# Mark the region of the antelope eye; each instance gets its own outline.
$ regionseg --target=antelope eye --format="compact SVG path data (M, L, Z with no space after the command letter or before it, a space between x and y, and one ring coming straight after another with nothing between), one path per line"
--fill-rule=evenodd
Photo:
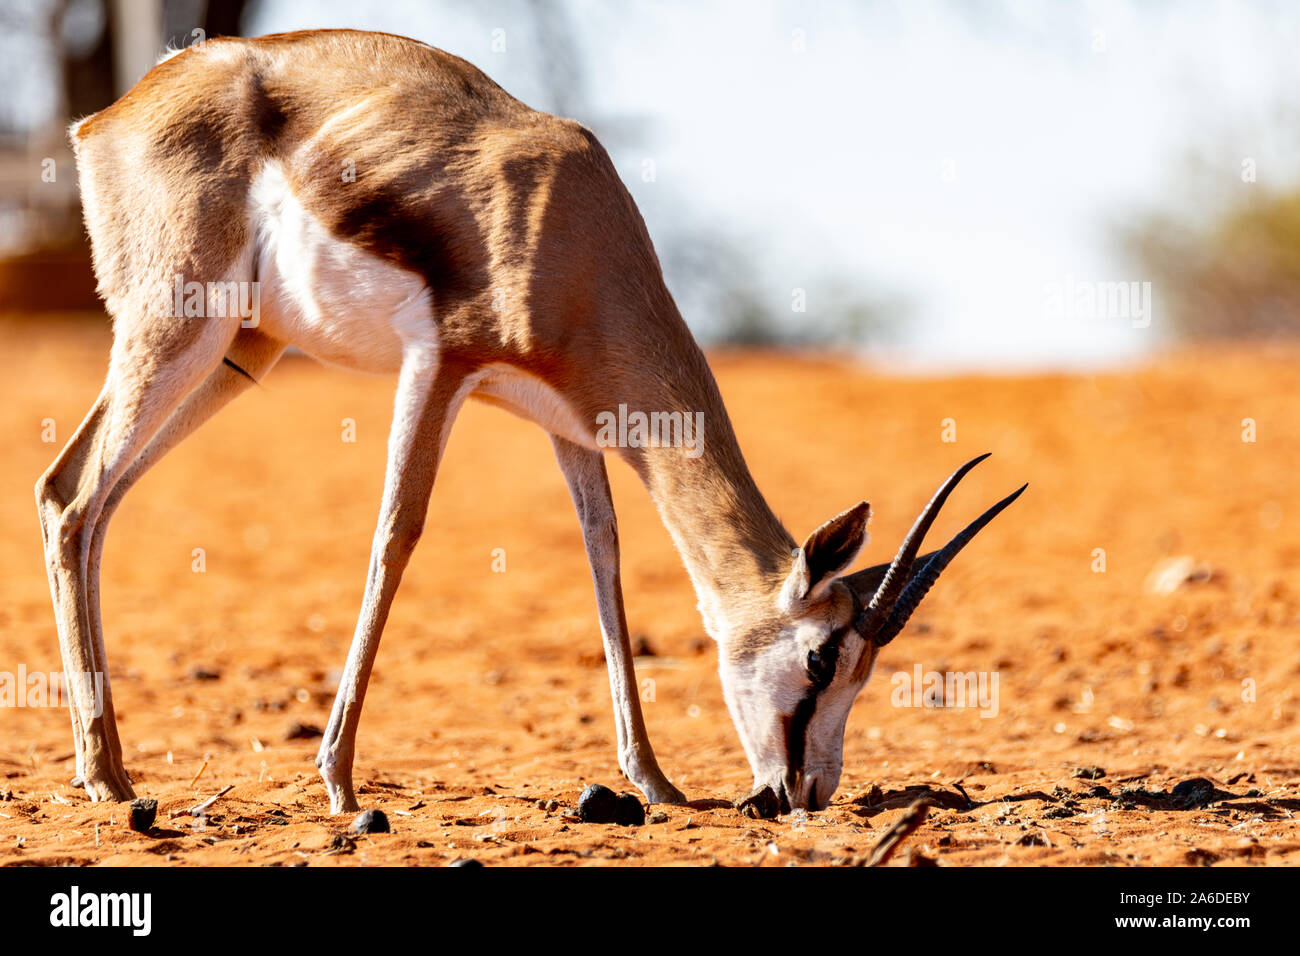
M833 677L836 663L836 654L833 649L824 653L817 650L809 651L806 662L806 668L808 675L814 686L820 688L826 686Z

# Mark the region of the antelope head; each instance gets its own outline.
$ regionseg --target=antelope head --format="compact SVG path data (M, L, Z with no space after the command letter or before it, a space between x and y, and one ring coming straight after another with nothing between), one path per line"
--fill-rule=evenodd
M755 788L769 785L779 798L784 812L792 808L824 809L840 779L845 727L851 706L870 675L879 650L898 635L921 600L954 557L986 525L1024 491L1027 484L995 504L940 550L917 557L924 537L954 487L986 454L963 465L941 486L918 517L892 562L845 575L866 542L870 506L864 501L826 522L793 552L790 572L776 587L770 606L763 609L762 622L726 644L720 657L720 671L726 699L754 774Z

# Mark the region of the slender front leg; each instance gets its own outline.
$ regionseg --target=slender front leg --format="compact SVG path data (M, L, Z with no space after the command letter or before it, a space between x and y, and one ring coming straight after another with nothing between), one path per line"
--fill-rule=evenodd
M468 391L465 372L440 363L432 349L413 348L403 357L389 442L385 488L370 560L362 608L340 684L316 762L328 791L332 814L359 810L352 782L355 737L366 690L382 631L405 567L423 529L429 499L449 427Z
M579 518L593 578L615 714L619 763L624 775L653 803L683 803L686 797L668 781L658 765L643 721L621 588L617 524L603 455L553 435L552 439L557 460L566 479Z

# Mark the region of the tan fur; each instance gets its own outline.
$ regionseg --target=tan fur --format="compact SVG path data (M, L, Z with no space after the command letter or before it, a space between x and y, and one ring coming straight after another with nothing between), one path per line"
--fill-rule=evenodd
M398 374L385 484L357 626L317 760L334 813L358 809L351 772L361 707L389 609L422 528L437 469L457 411L470 396L497 404L548 429L578 514L591 567L614 704L620 768L651 802L685 799L659 768L642 719L620 581L618 535L597 423L617 409L703 420L696 444L618 447L650 492L692 578L707 631L717 640L724 693L758 783L774 786L792 806L824 807L839 780L845 720L876 656L853 614L886 574L882 567L845 575L865 543L869 508L864 501L823 524L798 547L768 507L744 463L714 378L667 290L645 225L604 150L580 124L530 110L466 62L416 41L374 32L316 31L258 38L213 40L164 59L118 102L72 129L99 290L115 325L105 387L71 441L37 483L36 495L65 672L102 676L102 701L74 689L72 711L78 778L96 801L132 797L115 723L99 609L99 569L108 522L122 497L157 460L272 367L289 344L334 364ZM264 311L251 319L222 311L210 290L201 316L175 311L177 281L266 289Z
M106 672L98 598L98 568L106 525L121 496L151 464L248 384L223 358L259 379L289 343L264 330L241 328L238 318L179 319L168 312L172 280L258 282L259 240L249 216L251 186L268 163L278 163L296 201L334 238L425 281L434 327L403 341L399 389L385 498L356 636L319 761L335 811L356 807L351 785L352 744L367 679L389 604L419 534L439 455L457 408L492 368L515 367L559 398L572 420L590 423L623 403L634 409L704 414L703 453L694 459L671 447L619 449L650 490L684 558L714 636L749 634L768 615L795 543L766 505L746 469L712 374L670 297L644 223L603 149L583 126L528 109L466 62L424 44L386 34L316 30L257 39L216 39L163 60L115 105L76 124L72 131L100 292L114 321L115 337L105 389L82 427L36 487L66 670ZM623 770L653 799L682 799L654 762L636 702L614 547L602 545L613 518L599 455L557 438L557 451L583 518L610 660ZM78 774L95 800L130 798L106 680L104 714L94 718L88 702L73 702Z

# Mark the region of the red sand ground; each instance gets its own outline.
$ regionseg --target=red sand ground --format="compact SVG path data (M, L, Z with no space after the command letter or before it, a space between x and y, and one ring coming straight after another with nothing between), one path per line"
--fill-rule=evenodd
M312 762L317 740L285 738L294 723L324 725L357 610L380 493L393 384L290 360L160 465L127 499L110 533L103 582L106 637L129 767L139 793L160 800L159 829L147 837L127 830L122 806L91 804L73 787L72 735L63 709L0 709L0 864L439 864L467 855L491 864L833 864L866 854L921 787L945 794L894 861L958 865L1300 863L1300 629L1300 417L1294 414L1297 351L1218 351L1165 357L1139 370L1098 375L901 379L836 360L717 355L713 363L753 473L796 537L865 495L876 509L868 561L886 560L933 487L958 463L986 449L995 455L968 478L934 532L941 538L1026 479L1031 490L963 556L879 663L849 722L844 779L828 811L757 822L709 801L734 799L750 782L684 571L644 491L626 466L613 464L630 623L652 650L637 670L656 684L646 715L664 770L696 802L640 829L575 823L563 813L591 781L621 788L594 605L575 517L543 433L484 405L467 407L456 427L433 499L428 527L390 618L360 731L357 776L363 805L385 809L396 831L329 849L349 820L332 818ZM0 671L55 672L60 661L31 492L100 389L109 339L103 327L43 320L0 324L5 364L0 430L7 438L0 488ZM893 706L890 678L919 664L924 670L997 672L999 712ZM1158 561L1186 555L1209 570L1163 595L1143 585ZM1207 777L1234 798L1184 810L1162 794L1187 778ZM232 784L206 821L168 816ZM340 441L342 419L356 419L358 442ZM56 422L58 445L41 443L44 418ZM206 573L191 571L193 548L206 549ZM957 443L940 441L945 418L956 420ZM506 549L507 571L492 572L494 548ZM1257 422L1257 442L1241 441L1245 418ZM1096 781L1074 775L1089 765L1105 768Z

